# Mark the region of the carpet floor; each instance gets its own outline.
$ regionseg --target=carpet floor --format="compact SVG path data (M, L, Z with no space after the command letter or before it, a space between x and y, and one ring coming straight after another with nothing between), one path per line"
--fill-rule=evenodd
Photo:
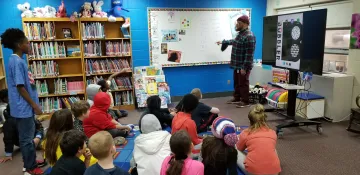
M281 175L352 175L359 174L360 170L359 161L360 163L360 135L346 132L347 122L333 123L322 121L323 134L319 135L314 126L284 129L284 134L283 138L278 140L277 145L277 150L280 158L282 170ZM215 99L207 99L201 100L206 104L217 107L221 110L221 116L231 117L237 125L250 125L247 116L250 108L237 109L234 105L228 105L224 103L230 98L217 98ZM16 148L13 160L6 163L0 164L1 174L14 175L19 175L23 174L21 170L23 165L20 151ZM126 124L133 123L138 123L141 111L129 111L129 116L122 119L122 123ZM284 122L284 118L274 113L268 113L268 123L275 130L275 126ZM4 156L4 143L0 142L0 156ZM49 122L45 121L43 126L47 127ZM0 134L0 140L4 137ZM38 157L42 156L39 151Z

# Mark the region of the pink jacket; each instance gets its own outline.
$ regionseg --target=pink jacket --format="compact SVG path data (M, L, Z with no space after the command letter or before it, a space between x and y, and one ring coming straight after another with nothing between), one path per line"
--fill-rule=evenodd
M183 170L181 175L204 175L204 166L201 162L194 160L192 160L189 156L188 158L184 160L184 165ZM162 164L161 169L160 175L166 175L166 172L170 165L169 162L173 156L169 156L165 158Z

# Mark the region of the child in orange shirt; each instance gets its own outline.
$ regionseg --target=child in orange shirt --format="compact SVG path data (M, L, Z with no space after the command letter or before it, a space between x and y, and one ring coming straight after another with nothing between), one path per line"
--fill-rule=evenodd
M183 102L182 111L179 111L175 116L172 122L172 134L173 134L178 131L183 130L187 131L190 136L192 142L194 146L193 153L194 154L199 154L200 152L201 147L202 139L198 137L196 125L194 121L192 120L191 115L192 111L196 108L199 102L198 98L192 94L188 94L183 97L182 102Z
M238 155L238 160L237 164L245 173L252 174L259 174L276 175L281 172L280 162L275 147L276 149L277 134L271 129L270 129L266 122L267 115L264 112L264 108L261 104L256 104L251 110L248 116L250 123L250 127L242 132L239 136L239 141L236 145L237 149L239 150ZM247 155L242 152L247 148L248 152Z

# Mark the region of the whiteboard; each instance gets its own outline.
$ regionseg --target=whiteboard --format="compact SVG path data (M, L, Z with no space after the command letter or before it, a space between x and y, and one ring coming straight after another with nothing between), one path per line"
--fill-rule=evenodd
M193 9L187 8L183 9L163 8L148 8L148 24L149 38L150 64L162 65L164 67L192 66L201 65L227 64L230 62L231 52L231 45L223 52L221 50L221 45L217 45L216 42L224 39L228 40L236 37L237 33L235 30L235 22L237 18L243 15L248 15L251 21L251 9Z

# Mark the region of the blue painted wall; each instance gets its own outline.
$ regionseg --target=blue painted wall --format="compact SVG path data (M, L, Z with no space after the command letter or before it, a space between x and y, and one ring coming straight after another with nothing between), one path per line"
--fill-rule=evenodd
M252 31L256 34L257 40L255 58L261 58L262 50L262 30L263 18L266 14L266 0L124 0L124 7L130 10L129 14L125 12L123 13L131 18L132 25L133 47L133 52L134 66L145 66L149 65L149 49L147 27L147 7L162 7L185 8L252 8ZM232 71L228 65L215 65L211 66L180 67L172 68L165 68L164 70L167 80L171 87L171 96L180 96L186 94L193 88L198 87L205 93L231 91L233 90L232 77ZM26 0L0 0L0 7L4 7L0 13L0 33L3 33L6 29L11 27L18 28L22 28L21 23L20 11L17 10L16 6L17 4L26 2ZM47 5L53 6L57 8L61 1L59 0L27 0L31 5L31 10L35 7L41 7ZM86 0L64 0L68 13L79 10L81 6ZM4 49L5 66L7 63L7 59L11 53L9 49ZM110 0L104 0L105 4L102 9L106 10L111 6ZM231 80L231 84L227 85L227 80Z

